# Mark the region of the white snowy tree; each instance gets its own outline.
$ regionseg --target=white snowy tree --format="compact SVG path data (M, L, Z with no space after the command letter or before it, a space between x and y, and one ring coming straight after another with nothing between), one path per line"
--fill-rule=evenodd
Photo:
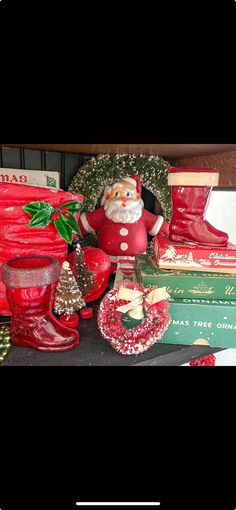
M166 262L174 262L176 261L176 257L177 253L175 248L173 247L175 246L170 246L165 252L162 258L163 261Z

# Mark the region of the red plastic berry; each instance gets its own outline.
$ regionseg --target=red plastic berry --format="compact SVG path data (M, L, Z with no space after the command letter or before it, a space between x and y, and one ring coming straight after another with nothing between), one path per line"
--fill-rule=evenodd
M57 212L52 215L52 219L53 221L56 220L60 219L60 213Z
M62 213L67 213L68 209L68 207L62 207L61 209Z
M93 318L94 314L93 309L88 307L87 309L87 307L85 308L80 311L80 315L81 319L89 319Z
M68 318L65 313L59 317L59 321L64 325L70 328L77 328L77 327L79 324L79 317L76 312L73 312Z

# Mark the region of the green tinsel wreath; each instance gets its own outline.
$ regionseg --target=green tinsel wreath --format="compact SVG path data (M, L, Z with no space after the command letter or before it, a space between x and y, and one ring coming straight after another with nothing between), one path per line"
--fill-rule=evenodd
M171 216L171 194L167 177L170 164L162 158L157 156L135 155L122 154L118 155L102 154L95 157L90 158L86 164L81 167L73 179L69 187L70 192L80 193L85 196L84 211L86 212L95 210L99 200L107 186L124 177L135 175L139 176L142 182L142 186L152 193L155 198L159 201L165 218L168 222ZM87 245L96 246L96 235L89 234L79 241L82 246ZM148 242L148 252L153 253L153 241Z
M142 186L152 193L156 199L160 202L165 218L168 221L171 215L171 200L170 187L168 186L167 177L170 164L162 158L157 156L135 155L129 155L125 154L121 155L101 155L93 157L83 166L79 170L71 182L69 189L70 192L80 193L85 196L84 209L86 212L94 210L99 200L105 189L105 187L126 176L138 175L142 182Z

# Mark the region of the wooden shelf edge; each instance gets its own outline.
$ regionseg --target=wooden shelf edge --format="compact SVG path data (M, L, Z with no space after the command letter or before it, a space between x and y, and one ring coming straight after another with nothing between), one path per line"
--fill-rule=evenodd
M200 156L222 152L236 151L236 144L0 144L1 147L22 148L36 150L50 151L74 153L88 154L111 153L131 153L157 155L162 156L168 159L171 158L180 158Z

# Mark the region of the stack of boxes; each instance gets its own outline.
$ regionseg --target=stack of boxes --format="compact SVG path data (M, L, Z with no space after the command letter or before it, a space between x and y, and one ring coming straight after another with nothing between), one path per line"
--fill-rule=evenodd
M204 245L199 242L177 242L161 236L156 236L154 243L154 255L136 255L135 270L137 281L147 287L166 287L171 297L170 304L171 323L160 343L187 345L204 345L216 348L236 348L236 246L230 243L215 247ZM205 228L212 229L207 224L206 228L203 219L200 226L200 237ZM184 228L184 221L179 223L181 228ZM179 193L186 190L180 187ZM179 207L180 215L183 210ZM188 207L187 201L184 208Z
M160 343L187 345L207 345L212 347L223 348L236 347L236 274L226 273L224 267L217 270L223 269L224 272L213 272L201 271L195 271L193 267L188 270L162 268L162 260L158 263L155 255L137 255L135 269L137 281L150 288L166 286L167 290L171 297L170 304L171 323ZM156 251L163 240L157 237L155 241ZM235 263L236 261L236 246L235 248Z

